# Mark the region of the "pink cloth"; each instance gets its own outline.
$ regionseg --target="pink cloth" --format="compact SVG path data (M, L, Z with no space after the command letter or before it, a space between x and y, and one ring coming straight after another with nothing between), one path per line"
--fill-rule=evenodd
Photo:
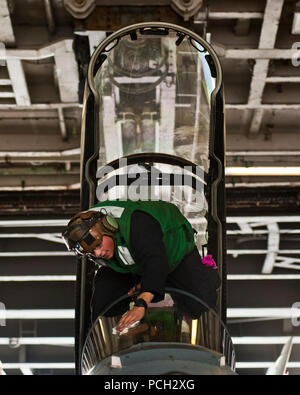
M200 261L206 266L214 268L212 269L217 269L217 267L216 263L213 258L212 255L207 255Z

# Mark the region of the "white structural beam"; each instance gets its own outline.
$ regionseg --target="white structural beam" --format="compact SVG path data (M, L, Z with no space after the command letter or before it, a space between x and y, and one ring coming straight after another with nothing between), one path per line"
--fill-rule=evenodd
M92 56L94 52L99 45L106 37L106 32L104 31L87 31L86 34L88 35L90 48L90 52L91 56Z
M258 166L244 167L237 166L233 167L225 167L225 175L228 176L300 176L300 167L288 166L283 167L271 166L273 167L267 166Z
M70 369L74 369L76 365L72 362L60 363L50 362L52 363L39 363L33 362L35 363L2 363L3 369L7 370L12 369L14 370L19 369Z
M251 105L256 105L261 104L263 91L264 89L266 76L268 71L269 61L268 59L257 59L254 67L253 72L248 100L248 104ZM256 117L254 115L254 121Z
M268 151L262 151L258 150L256 151L252 151L248 150L250 151L226 151L226 155L227 157L234 156L288 156L299 156L300 158L300 151L297 150L283 151L272 150Z
M51 110L61 108L82 108L82 104L76 102L71 103L47 103L31 104L30 107L26 106L19 106L16 104L0 104L0 110L4 110L6 111L13 110L28 111L26 110L34 111ZM238 110L242 111L254 109L259 108L266 110L300 110L300 104L294 103L296 104L275 104L271 103L265 104L254 104L256 103L250 104L249 103L243 104L234 104L226 103L225 106L226 110ZM191 105L185 105L188 107ZM184 105L178 105L181 106L186 106ZM1 62L1 55L0 60ZM286 58L289 59L289 57Z
M66 251L23 251L19 252L0 252L0 257L14 257L18 258L19 257L37 257L66 256L74 256L74 254L70 252Z
M261 226L261 224L275 223L289 223L300 222L300 216L269 216L264 218L256 216L230 216L225 220L229 223L241 225L250 223L251 224L256 224L256 226ZM70 219L59 219L27 220L0 220L0 227L45 227L46 224L48 228L49 227L62 227L66 226L69 220ZM298 232L298 229L284 229L286 230L281 229L281 232L287 233L291 233ZM195 220L191 219L190 223L197 223L203 219L200 218ZM249 233L252 233L252 228L247 228L249 231ZM263 230L256 231L254 229L253 232L263 232ZM233 230L228 232L234 232Z
M271 83L287 83L285 82L294 83L299 83L300 81L300 76L272 76L266 78L266 82Z
M20 187L16 186L12 187L0 187L0 191L4 191L9 192L13 191L17 192L32 191L50 191L75 190L79 190L80 188L80 183L74 183L76 184L61 185L41 186L30 186Z
M13 152L5 151L0 151L0 162L5 162L8 160L15 163L20 162L33 162L39 160L49 163L54 162L74 162L78 163L80 159L79 155L81 150L75 149L72 150L60 151L50 151L46 152L40 151L17 151ZM225 175L228 176L294 176L300 176L300 167L292 166L255 166L245 167L237 166L229 167L229 166L225 168ZM65 128L61 136L66 137ZM231 155L242 155L237 153L232 152ZM254 152L252 150L249 155L254 156ZM256 156L262 155L259 151ZM273 152L268 155L275 155ZM115 151L120 149L118 146ZM248 155L246 152L243 155Z
M300 260L299 258L291 257L285 257L277 255L276 259L274 263L274 267L283 268L285 269L300 270Z
M226 104L225 106L226 110L238 110L242 111L260 108L264 110L299 110L300 108L300 104L273 104L271 103L267 104L251 103L247 103L245 104Z
M0 362L0 375L6 375L5 371L3 369L3 365L1 361Z
M267 234L270 232L267 230L258 229L260 230L254 230L246 231L245 229L242 229L238 230L227 230L226 233L228 235L240 235L244 234L259 235ZM278 231L281 234L298 234L300 233L300 229L282 229Z
M74 275L39 275L31 276L27 275L29 276L0 276L0 283L3 282L75 282L76 280L76 276Z
M300 308L298 309L291 307L287 308L227 308L227 318L280 318L284 319L293 318L297 319L300 315Z
M3 369L8 370L12 369L14 370L23 368L36 369L62 369L71 370L75 369L75 364L71 362L66 362L64 363L3 363ZM259 368L263 369L268 368L273 365L274 362L236 362L236 369L252 369ZM300 368L300 362L289 362L286 367L290 369L296 368Z
M10 110L27 111L29 110L32 111L56 110L60 108L77 108L82 109L83 105L77 102L72 102L74 103L45 103L31 104L30 107L26 106L19 106L16 104L1 104L0 106L0 110L3 110L8 111ZM0 56L0 60L1 62L1 58ZM7 119L7 114L6 117Z
M0 92L0 98L15 98L15 93L13 92Z
M15 38L13 30L12 22L11 21L8 0L0 0L0 38L1 42L5 44L14 45L15 43Z
M74 337L24 337L20 338L0 338L0 346L12 345L16 346L27 345L41 345L64 346L68 346L66 347L74 346L75 342ZM232 342L236 345L264 345L285 344L289 340L290 336L252 336L248 337L232 337ZM300 345L300 336L294 336L291 342L295 345Z
M287 341L282 350L280 355L277 359L272 366L269 367L266 373L266 375L284 375L286 372L287 365L290 357L293 345L293 339L291 336Z
M300 216L272 216L262 217L264 218L257 216L235 216L237 217L229 216L231 217L227 217L227 222L230 223L236 223L240 224L245 223L255 223L257 226L261 226L257 224L263 223L264 224L276 222L281 223L287 223L300 222ZM0 221L0 225L1 223L3 221Z
M7 59L7 65L8 71L13 89L15 99L18 106L30 106L31 102L24 71L23 68L21 59Z
M9 79L0 79L0 86L8 86L12 84L11 80Z
M63 44L55 47L54 55L56 67L56 72L58 81L60 96L62 102L73 102L78 101L78 84L79 80L78 67L75 56L72 46L73 42L72 40L64 40L60 43Z
M76 282L76 275L37 275L29 276L0 276L0 282L49 282ZM261 281L268 280L300 280L300 275L296 274L263 274L251 275L247 274L243 275L239 274L234 274L230 275L227 275L227 280L232 281L252 281L263 280Z
M0 187L0 191L15 191L19 192L30 191L64 191L80 189L80 183L74 183L76 184L61 185L39 186L17 187L19 186L9 187ZM300 186L300 182L291 181L283 182L278 182L277 183L275 179L273 182L237 182L233 183L227 182L225 187L232 188L241 188L246 187L250 188L267 187L277 186L286 187L292 186L293 187Z
M14 60L18 59L23 60L32 60L36 61L50 58L55 57L56 51L60 54L64 51L69 52L72 47L73 39L66 39L59 41L46 46L42 47L38 49L7 49L4 53L0 53L0 60Z
M264 49L270 48L274 48L275 43L277 35L278 28L279 22L283 7L284 0L267 0L262 26L260 39L259 44L259 48Z
M2 309L0 312L0 320L18 319L22 319L26 320L28 319L32 320L33 319L75 319L75 311L72 309L42 309L28 310L30 309L22 310L8 310Z
M33 375L32 368L28 366L24 365L23 364L20 368L21 371L23 375Z
M279 167L273 166L255 166L247 167L236 166L232 167L225 167L225 176L249 176L253 177L258 176L281 176L285 177L292 176L300 176L300 167L290 166ZM32 162L36 161L40 153L30 152L19 152L20 155L14 157L17 159L13 159L13 162L22 162L25 160L28 162L32 161ZM55 155L56 153L52 156L50 151L49 155L45 155L45 160L40 157L43 162L47 162L49 163L58 161L71 162L78 162L77 158L74 159L67 156L59 156L56 160ZM49 186L37 186L39 187L31 186L27 188L39 190L37 189L52 190L55 188L62 189L77 189L80 187L79 183L75 183L68 186L57 185ZM26 187L1 187L0 190L26 190ZM0 161L5 162L5 157L4 152L0 152ZM12 153L7 157L17 154L16 152ZM258 185L262 185L265 183L255 183ZM289 183L294 185L292 182Z
M80 156L81 148L75 148L67 150L59 151L0 151L0 162L4 162L8 160L11 162L20 162L33 160L32 161L42 160L44 162L63 161L80 162Z
M223 58L232 59L270 59L268 60L275 59L297 59L297 54L298 54L297 50L293 49L280 49L280 50L273 48L265 49L261 48L255 49L248 48L246 49L228 49L224 50ZM213 47L215 45L212 43Z
M53 34L55 30L55 20L51 4L51 0L44 0L44 5L47 21L49 33Z
M227 308L227 318L264 318L285 319L292 318L297 319L300 315L300 308L286 307L288 308ZM72 309L39 309L31 310L0 310L0 320L17 319L75 319L75 311Z
M236 366L236 369L261 369L270 368L272 365L273 367L274 362L237 362L235 366ZM290 369L296 369L300 368L300 362L288 362L286 367Z
M253 281L260 280L258 281L271 280L300 280L300 275L296 274L250 274L243 274L245 275L239 274L233 274L231 275L227 275L227 280L232 281Z
M257 66L253 75L252 81L256 81L253 84L255 87L251 92L251 98L249 95L249 103L255 105L259 105L261 98L260 94L262 95L265 83L262 78L261 80L260 78L260 83L257 83L257 79L256 73L260 73L260 71ZM260 108L256 109L255 109L252 117L249 130L249 134L252 135L259 132L263 118L264 112L264 110ZM264 71L264 73L266 73L268 68L268 66ZM258 100L259 95L260 96L260 100ZM262 62L266 62L264 61L260 61L260 63ZM254 89L255 89L256 93L254 93ZM256 82L257 84L258 85L254 85Z
M276 182L276 180L272 181L274 182L235 182L226 182L225 186L227 187L225 188L241 188L245 187L249 188L268 187L275 187L273 186L282 187L296 187L300 186L300 182L288 182L290 181L284 182Z
M299 229L280 229L279 224L283 222L298 223L300 222L300 217L295 216L289 217L284 216L280 217L266 217L262 218L256 217L231 217L227 218L227 223L236 223L240 229L236 230L227 230L227 236L236 235L247 235L268 234L268 244L267 249L263 250L259 249L254 249L248 250L244 249L228 249L226 253L236 258L240 255L266 255L262 270L263 275L260 277L253 275L248 275L228 277L230 279L250 279L254 280L261 279L277 279L281 278L292 279L297 279L297 276L285 277L283 274L282 277L266 276L266 274L272 273L274 267L300 271L300 259L294 256L300 253L300 249L294 249L286 250L280 249L280 236L283 234L299 234ZM266 229L255 230L256 227L260 227L262 226L266 227Z
M300 271L300 260L297 256L300 252L298 248L290 249L280 249L280 236L283 234L300 234L300 229L285 229L289 225L279 226L279 223L300 223L300 216L272 216L268 217L227 217L227 223L235 223L239 229L231 230L226 231L228 236L247 235L268 235L268 244L266 249L228 249L226 254L231 255L235 258L241 255L266 255L265 262L262 269L262 275L229 275L227 280L277 280L281 279L290 280L295 280L299 279L299 275L292 274L272 275L273 267L280 268L296 271ZM49 220L46 224L44 220L23 220L21 221L0 221L0 227L30 227L51 226L66 226L69 220ZM68 256L73 257L72 253L65 251L31 251L21 252L6 251L0 253L0 257L13 258L28 256L32 257L39 256ZM37 233L3 233L0 237L5 238L16 238L20 237L25 238L35 237L51 241L63 243L59 233ZM8 277L2 276L2 281L47 281L47 277L25 276L20 276ZM63 281L63 278L49 277L49 281ZM192 224L201 222L201 219L191 219ZM260 228L265 226L265 230Z
M56 242L60 244L64 244L64 242L60 233L2 233L4 234L0 234L0 238L14 238L12 239L19 238L36 238L49 241Z
M228 255L232 255L236 257L239 255L264 255L268 253L268 250L266 249L228 249L227 252ZM288 249L290 250L280 250L276 251L277 253L286 254L300 254L300 249L292 249L294 250ZM294 260L296 259L295 257Z
M57 251L18 251L16 252L13 251L9 252L0 252L0 257L3 258L35 257L41 257L62 256L74 256L73 252ZM232 255L237 258L240 255L266 255L269 251L266 249L228 249L227 252L228 255ZM300 249L291 249L287 250L282 250L274 251L278 254L296 254L296 255L300 254ZM286 260L288 259L294 262L299 262L299 258L291 258L288 257L284 259ZM284 267L284 263L277 262L273 265L279 267ZM300 270L300 265L294 265L292 269ZM289 266L292 265L290 261ZM277 259L281 257L278 256Z
M61 135L63 141L67 140L67 132L65 120L63 108L59 107L57 111L58 115L59 123L60 127Z
M203 21L207 16L209 21L210 20L215 20L234 19L262 19L264 16L264 14L260 12L241 12L243 11L237 12L239 11L235 12L230 11L226 12L222 12L212 11L213 12L209 12L208 17L204 12L199 12L194 18L194 23L204 22Z
M244 336L246 337L232 337L232 342L236 345L263 345L282 344L286 344L286 342L291 338L288 336L252 336L248 337ZM294 336L291 342L295 345L300 344L300 336Z
M55 234L43 233L45 234L40 234L36 235L37 238L48 241L55 242L55 243L64 244L64 242L62 238L61 234ZM24 234L23 236L25 236Z
M17 347L24 345L42 345L65 346L73 346L75 343L75 339L72 337L24 337L20 338L0 338L0 345L3 346L9 345L8 346L14 345L12 346Z
M267 224L268 232L268 251L263 265L262 272L263 274L272 273L279 249L280 239L279 229L278 224L274 222L275 223L271 223Z
M293 48L287 49L283 49L285 48L279 50L274 48L260 48L254 49L250 48L242 49L224 48L224 52L220 56L230 59L293 59L293 58L297 59L298 50ZM67 39L47 46L43 47L39 49L7 49L4 53L0 52L0 60L14 59L31 60L40 60L50 58L55 56L56 48L65 46L69 49L72 45L73 39ZM67 40L66 44L62 43ZM214 45L213 41L212 43L213 47Z
M261 223L266 224L275 222L280 223L289 223L300 222L300 216L269 216L264 218L257 216L230 216L225 220L229 223L235 223L239 224L254 223L260 227ZM69 220L68 218L64 219L28 220L0 220L0 227L45 227L46 224L48 228L49 227L53 227L66 226ZM191 223L196 223L196 221L191 220ZM296 230L291 230L291 232L298 231ZM288 234L290 232L287 230Z
M281 13L283 8L284 0L267 0L264 16L261 32L258 48L261 49L267 49L274 48ZM256 61L253 71L253 73L248 100L249 105L257 105L261 104L264 89L269 67L269 59L261 59ZM254 111L249 130L249 135L257 134L260 130L261 125L264 113L264 110L260 108Z
M29 345L42 345L65 346L72 346L76 343L74 337L33 337L11 338L0 338L0 346L7 346L12 345L16 346ZM285 344L289 340L290 336L246 336L242 337L232 337L232 342L236 345L264 345ZM292 341L294 345L300 345L300 336L294 336Z
M0 61L6 61L8 66L15 69L15 71L10 73L16 96L25 97L25 93L23 73L21 75L16 71L21 70L20 65L22 60L40 60L53 57L56 65L56 72L60 95L61 101L64 103L70 103L74 104L78 102L78 85L79 79L78 68L74 52L72 47L73 43L73 39L66 39L41 48L37 50L19 49L8 49L5 51L0 52ZM23 106L31 105L27 104L28 98L26 102L17 101L17 105ZM21 89L19 94L17 88ZM0 109L5 107L0 106Z
M62 226L63 227L67 225L68 221L68 219L53 219L33 220L27 219L29 220L0 220L0 227L45 227L46 224L48 228L53 226L56 227Z

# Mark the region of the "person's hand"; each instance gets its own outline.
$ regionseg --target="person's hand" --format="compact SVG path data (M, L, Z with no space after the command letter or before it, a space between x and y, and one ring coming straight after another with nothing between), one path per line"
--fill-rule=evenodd
M127 328L128 328L137 321L139 321L144 317L145 313L145 308L143 307L138 307L134 306L133 308L123 315L123 316L118 323L116 328L118 332L120 332Z
M123 316L118 323L116 328L118 332L120 332L127 328L128 328L137 321L141 320L144 317L146 310L144 307L140 307L134 306L131 310L124 314ZM149 292L144 292L139 295L139 298L141 298L149 305L153 299L155 295ZM138 285L129 291L128 294L135 291L135 288L141 288L141 287L140 283Z
M128 291L128 295L130 295L139 290L140 290L141 286L141 283L138 284L133 287Z

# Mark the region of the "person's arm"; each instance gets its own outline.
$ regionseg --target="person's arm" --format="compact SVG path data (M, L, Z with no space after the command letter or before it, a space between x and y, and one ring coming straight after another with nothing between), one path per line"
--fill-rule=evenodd
M146 310L144 307L140 307L134 306L133 308L123 315L123 316L119 321L117 325L117 330L120 332L124 330L126 328L128 328L137 321L139 321L144 317ZM153 294L148 292L143 292L145 293L140 294L138 298L140 298L144 300L147 304L148 305L152 300L154 295Z
M130 240L131 248L134 254L135 260L142 268L140 291L138 298L142 298L148 305L151 301L158 302L164 298L164 293L165 283L168 272L168 261L166 252L162 237L162 232L159 224L154 218L147 214L136 210L132 217L131 224ZM118 324L117 328L121 331L135 322L143 318L145 311L145 307L134 307L122 317ZM128 294L133 293L131 289Z
M160 225L152 216L140 211L136 211L132 216L130 238L131 247L134 254L135 260L142 268L141 283L140 293L148 292L154 295L153 301L158 302L164 298L164 291L166 278L168 274L168 260L167 255L163 241L163 237Z
M140 211L136 211L132 216L130 240L131 245L136 261L142 267L141 286L140 292L151 292L154 296L154 301L157 302L164 298L164 293L165 281L168 274L168 260L166 250L163 241L163 237L160 225L152 216Z

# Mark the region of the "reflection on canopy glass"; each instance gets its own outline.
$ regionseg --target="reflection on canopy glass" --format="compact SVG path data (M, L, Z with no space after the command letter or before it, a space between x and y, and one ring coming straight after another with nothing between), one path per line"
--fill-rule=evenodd
M210 112L210 98L216 82L209 67L210 55L199 43L174 31L170 30L168 35L144 35L137 31L134 37L127 35L113 42L112 48L106 48L107 58L95 76L94 81L100 97L99 129L100 133L100 166L126 155L145 152L157 152L174 155L187 159L201 166L207 173L209 166L208 156L209 142Z
M129 374L133 370L135 374L170 374L170 354L172 361L173 371L184 374L201 374L214 371L222 374L220 367L220 359L223 354L225 358L224 369L228 373L225 365L234 367L234 353L231 341L226 329L214 311L210 309L198 299L187 293L176 289L170 289L162 302L150 304L146 315L136 326L122 334L116 333L115 328L121 316L114 316L113 311L119 303L123 303L129 297L124 297L110 306L96 321L87 338L83 352L82 367L84 374ZM113 365L111 356L117 357L118 367ZM143 363L139 363L142 357Z

